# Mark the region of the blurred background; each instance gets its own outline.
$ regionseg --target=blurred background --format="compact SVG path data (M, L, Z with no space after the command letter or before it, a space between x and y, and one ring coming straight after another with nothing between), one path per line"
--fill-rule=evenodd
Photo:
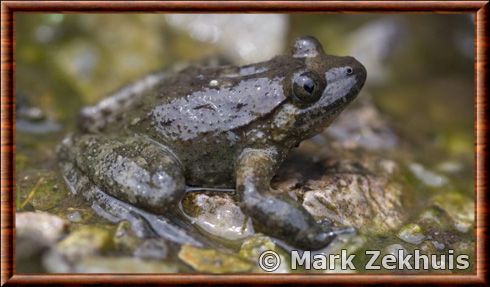
M354 132L350 133L332 126L329 137L365 148L370 152L389 152L421 164L410 167L411 171L422 180L440 182L442 178L451 178L457 192L473 200L474 154L474 17L470 14L245 14L37 14L23 13L15 16L16 163L17 210L59 210L66 188L57 171L55 147L67 133L76 130L75 118L81 107L93 104L110 93L148 73L185 62L199 61L206 58L219 57L236 64L247 64L265 60L284 52L295 38L307 35L315 36L322 44L327 54L353 56L366 66L368 75L365 87L356 101L368 101L382 116L384 124L363 130L363 123L372 120L368 113L365 118L350 118L347 111L337 120L348 124L359 120ZM317 136L305 149L323 141ZM438 171L446 177L426 171L422 166ZM46 197L37 198L32 195L32 190ZM76 217L74 210L64 212ZM432 188L446 188L436 184Z
M24 101L37 109L25 112L26 119L17 122L17 130L38 133L72 129L75 115L82 106L91 104L147 73L165 68L182 61L198 61L207 57L220 56L232 63L243 64L266 60L284 51L295 38L306 35L313 35L319 39L328 54L354 56L367 67L368 76L363 93L369 95L380 109L391 117L409 141L420 144L421 148L433 145L470 160L473 154L474 84L473 64L474 50L473 15L411 14L350 15L252 14L248 15L178 14L133 15L87 14L18 14L16 18L15 30L16 44L15 50L16 70L15 84L19 111ZM50 120L33 125L32 120L43 116Z

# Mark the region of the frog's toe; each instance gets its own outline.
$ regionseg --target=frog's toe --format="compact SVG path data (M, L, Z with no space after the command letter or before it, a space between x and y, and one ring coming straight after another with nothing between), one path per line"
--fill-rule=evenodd
M350 235L357 234L357 229L352 227L331 229L331 227L323 226L320 224L313 228L307 230L299 234L296 239L296 245L308 249L312 249L314 250L323 248L327 246L335 239L339 236L348 234Z
M337 234L332 232L326 232L315 230L311 230L300 233L296 240L295 245L302 248L315 250L323 248L330 244L337 236Z
M358 232L357 228L353 227L347 227L343 228L339 228L334 230L332 230L330 232L335 234L336 235L354 235L358 233Z
M332 220L327 219L323 219L319 221L316 222L325 230L331 230L331 229L334 225Z
M325 232L329 232L333 233L337 235L343 235L348 234L352 235L353 234L357 234L357 228L353 227L334 227L333 222L327 219L324 219L317 222L321 230Z

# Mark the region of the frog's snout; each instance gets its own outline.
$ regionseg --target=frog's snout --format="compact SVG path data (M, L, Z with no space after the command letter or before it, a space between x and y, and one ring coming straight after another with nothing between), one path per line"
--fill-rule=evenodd
M357 88L360 90L363 86L366 80L367 76L367 71L365 67L358 60L353 57L348 56L347 58L352 69L352 73L356 75L357 84Z
M359 70L357 75L358 77L358 82L360 85L359 89L361 89L365 82L367 77L367 71L365 67L360 62L356 61L357 63L357 67L355 68Z

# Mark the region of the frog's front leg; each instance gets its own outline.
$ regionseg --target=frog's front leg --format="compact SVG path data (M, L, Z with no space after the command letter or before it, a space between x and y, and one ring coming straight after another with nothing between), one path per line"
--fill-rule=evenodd
M155 214L163 215L171 209L175 208L185 194L185 180L181 166L172 156L161 147L146 140L128 137L113 139L98 135L84 135L78 140L73 148L78 149L73 160L77 168L81 170L84 174L105 192L120 200Z
M335 233L317 224L313 217L297 202L286 196L275 196L270 193L270 181L273 176L277 166L276 162L275 155L267 150L250 150L244 152L241 156L236 167L237 177L237 190L242 211L253 219L257 223L267 231L265 233L278 237L295 246L314 249L318 249L326 246L336 237Z

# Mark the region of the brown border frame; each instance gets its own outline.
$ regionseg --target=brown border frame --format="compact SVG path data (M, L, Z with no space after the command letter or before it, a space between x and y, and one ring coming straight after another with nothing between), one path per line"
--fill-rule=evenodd
M302 2L282 1L241 1L233 2L205 1L201 2L187 1L154 2L148 1L117 1L56 1L34 2L6 1L1 4L1 244L1 285L54 284L144 284L241 283L269 284L302 283L369 284L456 284L489 285L488 274L488 220L489 210L487 189L488 177L486 168L488 152L488 89L486 83L488 79L488 1L409 1L405 2L371 1L354 1L350 2L332 1L306 1ZM308 274L307 276L294 274L183 274L65 274L61 275L43 274L16 275L14 257L14 218L15 180L14 165L15 143L14 73L15 69L14 56L14 24L15 14L21 12L48 12L69 13L84 12L97 13L120 12L124 13L135 12L181 12L185 13L198 12L230 13L247 12L262 13L267 12L290 13L301 12L308 13L331 12L354 13L475 13L475 134L475 151L476 247L476 274L434 275L362 274Z

